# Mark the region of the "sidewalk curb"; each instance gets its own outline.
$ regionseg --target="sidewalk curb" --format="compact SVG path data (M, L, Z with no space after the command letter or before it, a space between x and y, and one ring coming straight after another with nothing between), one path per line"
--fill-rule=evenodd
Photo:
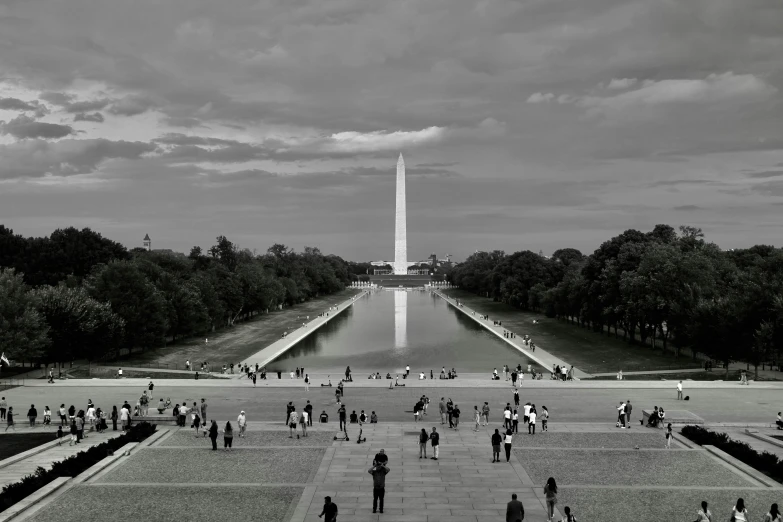
M47 450L55 446L57 446L60 439L55 438L51 441L43 444L2 460L0 460L0 469L16 463L29 457Z
M762 441L778 447L783 448L783 441L775 438L746 428L745 431L746 434L752 437Z
M71 477L59 477L42 488L18 502L5 511L0 514L0 522L7 522L12 520L21 515L29 509L43 501L48 497L56 492L71 480Z
M770 488L779 489L783 489L783 485L768 477L759 471L733 457L730 455L715 447L710 445L704 445L703 448L716 457L735 468L743 474L750 476L754 480Z

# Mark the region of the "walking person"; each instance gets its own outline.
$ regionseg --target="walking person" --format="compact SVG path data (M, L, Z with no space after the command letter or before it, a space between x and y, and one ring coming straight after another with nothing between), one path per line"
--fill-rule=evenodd
M511 453L512 443L512 436L513 436L512 432L509 428L506 432L504 440L504 445L507 462L509 462Z
M37 413L37 411L33 403L31 406L27 414L29 420L30 426L30 427L34 428L36 423Z
M546 406L542 406L541 420L542 426L542 431L547 433L548 429L548 424L549 414L548 410Z
M119 414L116 405L114 405L110 417L113 427L113 431L117 431L117 423L119 418Z
M708 503L705 501L701 501L701 509L697 511L697 518L694 522L713 522L712 518L712 514L708 508Z
M232 447L233 439L233 429L230 423L231 422L227 422L223 431L224 437L224 451L230 451Z
M439 404L439 410L441 417L441 425L445 424L446 417L447 413L447 410L446 403L443 397L442 397Z
M671 442L673 438L672 428L672 424L668 423L666 435L665 434L666 440L666 445L665 447L669 450L671 446Z
M312 427L312 420L313 414L312 416L313 407L309 400L308 400L304 410L307 414L307 416L308 426Z
M383 513L383 507L385 492L385 477L390 471L385 462L379 462L375 459L373 462L373 467L368 470L368 473L372 475L373 479L373 513L376 513L377 509L381 513Z
M419 440L420 458L427 458L427 443L429 439L426 429L422 429L419 435Z
M517 409L513 409L512 420L512 430L514 433L518 433L519 414Z
M514 399L514 403L515 407L519 407L520 400L519 395L519 391L517 390L515 390L513 395Z
M309 387L310 383L309 375L305 375L304 382L305 387L305 391L309 391ZM254 378L254 382L255 384L255 380Z
M325 522L336 522L336 518L338 513L338 509L337 505L333 503L330 496L326 496L324 506L322 510L321 514L317 515L321 518L325 516Z
M481 415L478 409L478 406L474 406L474 414L475 426L473 431L477 432L481 430L479 428L480 424L480 419Z
M512 494L512 499L507 505L506 518L506 522L522 522L524 518L525 514L523 505L517 498L517 493Z
M1 397L0 400L0 420L5 420L6 418L6 414L8 407L5 397Z
M749 518L748 512L745 506L744 500L743 498L739 498L736 503L732 510L732 513L730 519L735 522L748 522Z
M8 407L8 409L6 415L7 426L5 430L7 432L9 428L14 428L14 432L15 430L13 408L14 407Z
M200 406L201 414L201 418L203 423L207 423L207 403L204 397L203 399L202 397Z
M239 428L239 432L238 436L241 437L239 438L244 437L246 429L247 420L246 418L245 411L241 411L237 419L237 424Z
M212 445L212 450L215 451L217 450L217 444L218 430L218 426L215 420L213 418L209 431L209 437L211 441Z
M71 419L70 427L69 432L70 430L71 439L68 446L72 446L74 444L78 443L78 429L76 423L75 418Z
M512 412L509 405L508 404L505 408L503 413L504 417L504 427L507 431L508 430L512 428Z
M683 390L682 381L680 380L677 385L677 400L682 400L683 396Z
M770 509L764 518L764 522L781 522L781 514L778 508L778 503L773 503Z
M568 505L564 507L564 511L565 517L560 521L563 522L578 522L576 518L571 511L571 509Z
M555 479L553 477L549 477L544 487L544 491L546 504L548 521L552 522L554 515L554 509L557 502L557 494L558 490Z
M436 431L436 429L434 426L431 433L429 437L433 450L433 457L430 458L433 460L439 460L439 435Z
M307 412L303 410L300 416L299 422L303 437L307 437L307 428L308 416Z
M625 408L625 418L627 429L631 429L631 421L632 407L631 402L629 399L626 403Z
M346 410L345 405L340 405L342 406L338 409L339 424L339 428L340 432L345 430L347 426L346 419Z
M293 434L297 434L297 426L299 417L294 407L289 416L289 438L293 438Z
M459 421L461 412L457 405L455 405L452 414L454 425L454 430L458 430Z
M453 428L454 427L453 420L453 408L454 406L452 401L451 398L449 398L446 405L447 409L448 420L449 424L449 428Z
M529 430L529 434L534 435L535 433L536 422L537 412L535 408L535 405L532 405L531 410L529 414L529 421L528 426Z
M491 442L493 454L493 463L500 462L499 457L500 459L500 448L503 438L499 433L499 429L495 429L495 433L491 437Z
M488 402L485 401L483 406L482 407L482 414L484 418L484 426L488 426L489 422L488 417L489 417L490 409Z

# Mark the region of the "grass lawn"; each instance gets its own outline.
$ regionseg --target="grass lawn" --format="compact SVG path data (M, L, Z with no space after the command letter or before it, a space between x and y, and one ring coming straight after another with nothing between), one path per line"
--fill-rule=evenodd
M185 369L185 361L210 361L216 368L224 364L237 364L279 339L284 332L300 327L303 321L297 316L308 316L313 317L331 306L344 302L362 290L354 288L347 288L343 291L327 296L323 296L282 310L260 315L248 321L209 335L209 344L205 343L203 338L192 339L150 351L130 354L116 361L118 366L151 365L162 368Z
M8 458L51 441L54 440L54 432L46 433L0 434L0 460ZM21 425L21 417L19 421ZM25 422L28 420L25 418Z
M615 450L576 450L518 449L516 455L535 483L544 484L549 476L555 476L558 483L565 485L601 485L727 487L752 487L745 479L712 460L705 451L663 450L659 451ZM660 448L665 445L661 436Z
M334 436L338 433L335 426L335 431L324 432L308 431L308 437L301 437L301 430L299 430L300 438L289 438L289 431L247 431L242 439L235 435L233 446L239 448L248 446L252 447L267 446L319 446L326 447L332 445ZM204 439L203 435L195 436L195 430L179 430L164 441L160 446L167 447L203 447L210 444L209 438Z
M697 368L701 365L687 357L674 358L672 354L652 350L649 346L631 345L613 336L603 335L567 322L520 310L488 298L484 298L460 289L448 289L443 292L451 297L460 299L466 306L501 321L504 326L519 336L530 335L534 342L544 350L588 373L615 372L622 367L623 372L686 368ZM542 322L538 324L531 323L535 319Z
M242 522L260 521L269 522L287 522L295 505L304 490L300 487L218 486L206 487L176 486L150 487L140 484L123 486L79 486L64 493L29 520L36 522L101 522L109 520L113 522L164 521L168 522L219 521ZM229 477L215 477L215 481L230 481Z
M725 370L709 372L708 371L696 372L669 373L659 374L629 375L623 374L623 380L666 380L677 381L681 380L686 381L690 380L695 381L739 381L739 371L730 370L728 379L727 380ZM616 376L599 376L586 380L616 380Z
M156 448L145 449L131 456L121 465L102 478L101 483L206 483L221 482L258 484L265 483L306 483L318 468L325 452L325 448L247 449L238 448L231 451L222 451L223 441L222 436L218 439L220 451L211 451L211 440L201 438L202 445L200 449Z
M631 521L691 521L696 519L696 513L702 501L707 501L714 521L726 521L730 518L732 508L738 498L743 498L751 520L760 522L773 503L781 504L781 492L773 490L751 490L735 489L727 490L667 489L648 490L573 488L568 487L560 490L558 496L558 508L562 514L565 506L572 508L572 514L580 521L622 522Z

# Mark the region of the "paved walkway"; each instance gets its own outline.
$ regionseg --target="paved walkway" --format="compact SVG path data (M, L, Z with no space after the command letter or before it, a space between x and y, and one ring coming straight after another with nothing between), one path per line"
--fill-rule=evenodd
M69 446L70 436L64 437L62 445L56 445L42 452L31 456L23 460L5 467L0 468L0 490L4 486L18 481L28 475L33 474L39 466L49 470L52 464L107 440L120 435L119 431L115 432L110 430L100 434L96 432L88 433L86 438L77 445ZM52 432L52 439L57 428L48 427L24 428L18 426L17 433L40 433L45 429ZM3 434L0 434L0 444L3 443ZM9 430L9 434L14 432Z
M261 367L265 367L275 359L306 337L331 320L348 308L356 301L368 293L364 291L337 305L337 310L324 311L322 316L316 316L305 325L298 329L289 333L283 338L273 343L262 350L244 360L243 362L252 365L258 364Z
M494 325L491 317L488 319L483 319L481 313L463 305L457 304L457 300L446 295L439 291L433 292L443 299L457 310L462 312L468 317L472 319L505 342L516 349L526 357L534 361L542 367L544 371L551 372L552 368L556 366L570 366L567 362L549 353L537 344L535 352L531 351L529 348L525 348L520 337L516 337L511 339L504 336L504 332L509 330L502 326ZM580 379L592 376L574 367L574 373L575 377Z

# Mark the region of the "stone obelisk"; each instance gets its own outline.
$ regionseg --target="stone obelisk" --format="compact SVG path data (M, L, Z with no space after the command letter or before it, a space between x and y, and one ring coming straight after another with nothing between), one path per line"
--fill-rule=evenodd
M400 153L397 164L396 185L396 209L395 232L395 248L394 271L394 275L406 275L408 266L407 257L407 229L406 206L406 193L405 164L402 154Z

